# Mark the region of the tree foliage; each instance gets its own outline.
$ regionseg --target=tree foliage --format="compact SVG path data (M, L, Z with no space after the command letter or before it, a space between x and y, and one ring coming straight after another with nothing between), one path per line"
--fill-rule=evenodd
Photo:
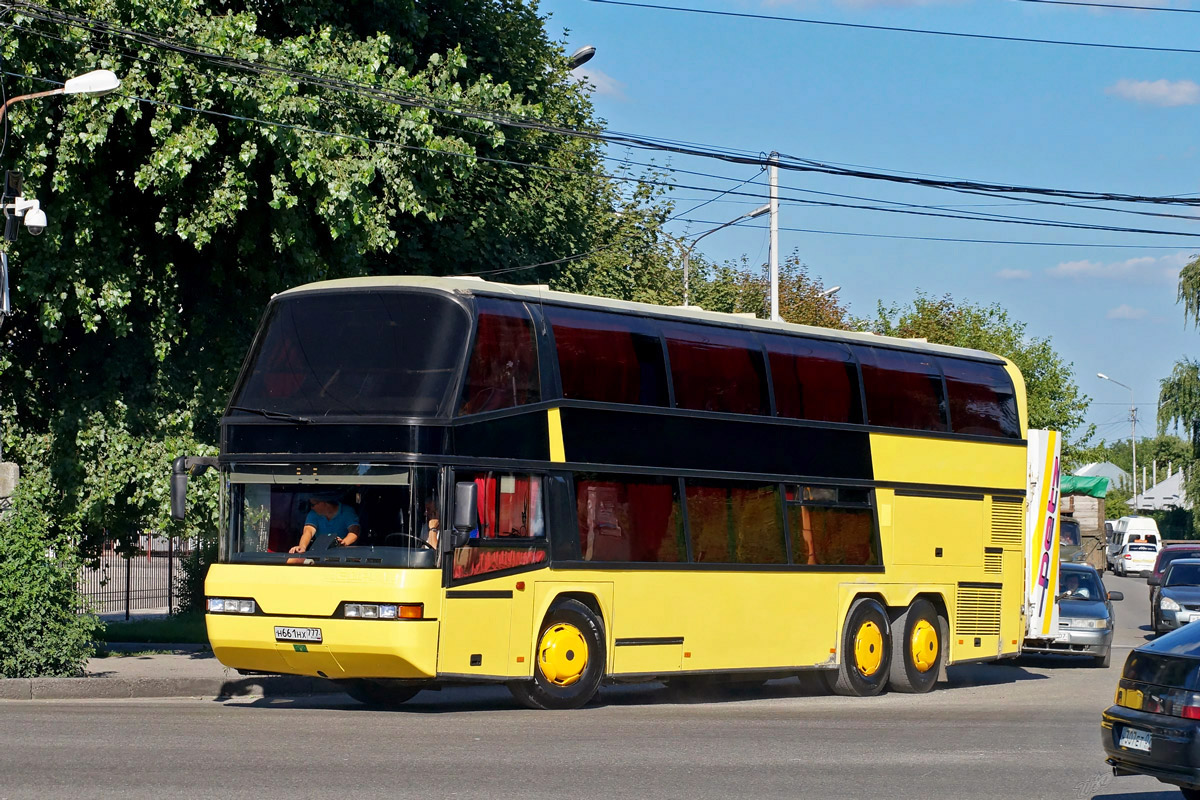
M0 338L0 399L6 455L51 468L53 524L91 541L165 527L166 465L177 454L213 452L218 416L263 307L274 292L312 280L370 274L452 274L539 263L594 248L616 196L612 183L597 177L598 147L588 140L495 123L494 114L586 129L596 127L584 89L568 80L560 46L548 38L535 3L514 0L374 3L290 0L266 4L241 0L67 0L56 8L86 22L21 8L7 18L21 27L0 44L6 70L29 78L4 78L8 95L49 88L44 82L99 68L110 68L124 79L121 92L103 97L32 101L13 107L5 155L52 218L42 238L23 238L11 248L15 315ZM544 280L562 269L552 266L521 273L522 280ZM208 496L196 518L209 523L214 503ZM156 39L185 44L171 50Z
M1072 366L1057 353L1049 337L1029 336L1026 323L1014 319L999 305L984 306L955 300L949 295L934 297L919 293L910 305L880 305L875 319L867 323L870 329L879 334L909 338L922 338L934 343L978 349L1008 358L1018 367L1026 383L1029 427L1059 430L1063 435L1063 456L1067 464L1078 463L1081 449L1092 436L1092 426L1082 427L1089 400L1080 390L1075 380Z

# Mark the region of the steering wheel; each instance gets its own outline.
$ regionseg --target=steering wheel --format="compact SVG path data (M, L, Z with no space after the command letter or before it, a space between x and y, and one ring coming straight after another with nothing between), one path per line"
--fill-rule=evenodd
M394 532L385 536L384 541L384 546L400 546L392 541L398 539L411 543L406 546L411 547L415 546L420 549L435 550L434 546L419 537L408 533L398 532Z

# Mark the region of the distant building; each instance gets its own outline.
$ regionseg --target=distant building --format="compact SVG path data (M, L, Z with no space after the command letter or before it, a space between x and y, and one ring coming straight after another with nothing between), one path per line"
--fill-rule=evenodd
M1072 474L1083 477L1107 477L1113 486L1128 488L1131 483L1131 474L1111 462L1106 461L1090 463L1076 470Z
M1139 511L1156 510L1169 510L1179 508L1191 509L1192 503L1186 499L1184 489L1184 472L1180 469L1138 495L1136 505L1133 500L1127 501L1129 505Z

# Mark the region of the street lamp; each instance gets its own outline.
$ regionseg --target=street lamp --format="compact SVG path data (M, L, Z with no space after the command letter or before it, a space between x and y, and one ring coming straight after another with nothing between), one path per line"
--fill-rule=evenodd
M102 70L93 71L77 76L66 81L63 86L52 90L17 96L9 99L0 110L0 121L1 123L9 107L18 102L25 100L58 95L84 94L99 95L111 92L119 88L121 83L119 78L111 70Z
M690 245L686 245L680 240L664 232L660 231L678 244L683 252L684 292L684 307L689 306L689 268L691 252L702 239L711 234L745 220L756 218L769 212L772 206L768 203L750 212L702 233L694 238Z
M567 60L567 64L568 70L573 70L587 62L595 55L596 47L589 45L585 45L574 52Z
M1112 382L1129 390L1131 394L1131 406L1130 411L1132 463L1133 491L1134 511L1137 512L1138 508L1137 475L1136 446L1136 406L1132 387L1113 379L1102 373L1097 373L1098 378Z
M835 286L831 288L820 292L820 297L831 297L838 293L842 287L840 286Z

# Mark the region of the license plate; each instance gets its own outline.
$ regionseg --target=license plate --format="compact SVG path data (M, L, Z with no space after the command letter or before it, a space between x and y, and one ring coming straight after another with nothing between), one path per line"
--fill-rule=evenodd
M1120 738L1118 743L1120 747L1146 752L1150 752L1151 748L1151 733L1132 728L1126 727L1122 729Z
M275 626L275 638L279 641L322 643L322 631L318 628L302 628Z

